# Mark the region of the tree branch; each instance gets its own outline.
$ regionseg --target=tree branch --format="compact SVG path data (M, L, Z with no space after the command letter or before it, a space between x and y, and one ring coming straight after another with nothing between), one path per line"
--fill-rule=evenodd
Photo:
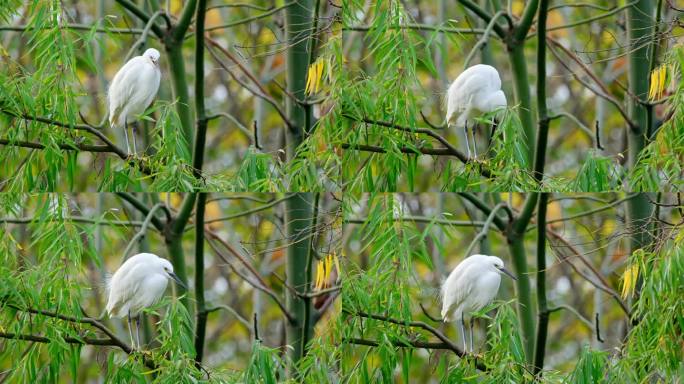
M278 7L272 7L268 10L263 13L225 24L211 27L206 29L207 32L224 29L243 24L249 23L256 20L267 17L284 9L296 3L296 1L292 1Z
M137 17L145 23L146 23L150 20L150 16L136 5L129 0L116 0L117 3ZM160 27L156 25L152 25L152 30L158 38L164 38L164 33Z
M598 96L603 98L615 106L631 129L634 129L635 124L624 109L619 101L610 93L605 84L575 55L568 49L554 39L547 36L546 41L551 43L562 51L583 69L584 72L599 86L601 90L600 92L595 89L578 75L570 69L568 65L553 48L551 52L562 66L569 72L586 88Z
M458 158L464 164L472 163L474 162L448 142L445 138L431 130L426 128L415 128L407 127L388 122L378 121L366 118L358 118L344 113L342 116L350 120L397 130L405 132L424 134L429 136L437 140L449 150L450 154ZM486 168L480 166L480 171L481 175L488 178L491 177L491 172Z
M481 211L486 215L490 216L492 209L488 205L473 194L464 192L457 195L459 195L467 200L472 203L475 207ZM497 227L500 231L504 231L507 229L507 225L497 216L493 216L492 221ZM509 223L512 219L509 208L508 214L509 212Z
M491 211L484 224L484 225L480 231L471 242L465 252L466 257L470 255L475 246L484 238L488 236L489 228L491 224L496 217L497 211L501 209L505 209L508 213L510 219L512 219L512 213L510 209L506 203L501 202L496 205Z
M259 92L255 92L252 88L241 82L238 78L218 57L210 48L209 52L221 67L229 73L233 78L254 95L263 99L273 106L274 108L289 128L293 128L293 124L290 120L285 112L272 96L269 94L263 86L249 70L236 58L226 49L222 47L219 43L208 37L205 37L205 41L222 52L225 56L238 66L245 75L259 88Z
M150 212L150 208L146 207L148 206L133 195L129 193L123 192L117 192L116 195L130 204L148 218ZM152 215L151 221L155 228L161 232L163 232L165 228L165 224L158 218ZM167 212L167 219L171 218L170 217L168 211L164 211Z
M266 293L278 306L285 317L287 318L288 322L294 322L295 320L294 316L288 311L285 305L274 291L268 287L265 283L263 283L259 275L252 272L253 275L257 276L260 281L259 284L255 284L251 279L240 272L223 254L214 244L212 241L208 241L208 243L218 257L222 259L238 276L256 289ZM209 231L207 231L208 234L213 234ZM218 237L211 237L215 239ZM253 272L253 269L249 270Z
M361 311L353 312L343 309L343 313L345 313L357 317L367 318L409 327L420 328L432 334L440 340L448 349L452 351L458 356L463 358L469 355L463 351L457 346L445 335L437 329L422 321L406 321L385 316L370 314ZM475 365L479 370L486 371L487 367L482 363L475 359Z
M188 0L185 4L182 13L178 22L173 29L172 36L175 41L181 43L183 39L185 34L189 27L192 20L193 15L195 11L197 0Z
M108 147L108 151L103 150L102 146L83 146L94 152L110 152L115 154L121 159L126 161L130 164L138 165L142 172L149 175L151 172L150 168L141 160L137 160L130 158L128 153L114 143L95 127L85 124L70 124L42 117L34 116L23 113L19 113L3 109L0 109L0 112L13 117L27 120L34 121L69 129L86 131L94 135ZM25 145L20 145L22 146L40 149L45 149L44 144L23 142ZM7 145L11 145L13 141L8 141ZM36 146L44 146L41 148Z
M86 31L90 31L94 29L98 33L106 33L129 34L142 34L144 30L137 28L113 28L95 27L91 25L77 24L67 24L60 27L66 29L81 30ZM0 26L0 31L15 31L20 32L36 30L36 28L31 26L23 25L17 26Z
M618 293L612 289L601 273L592 265L586 259L577 249L559 234L553 230L547 229L547 233L551 235L554 238L561 242L589 269L596 278L598 278L601 284L598 284L578 269L574 264L569 261L567 256L562 255L561 260L567 262L573 269L590 283L598 289L603 291L614 298L626 315L631 319L631 312Z
M241 217L250 215L270 208L287 200L293 196L293 194L289 194L284 197L279 199L274 200L268 203L258 207L235 214L217 218L209 220L206 220L205 224L209 224L217 222L225 221L230 220Z
M470 0L458 0L458 2L482 19L485 23L489 23L492 19L492 15L491 15L474 2ZM500 38L505 39L506 33L502 27L497 24L493 26L494 30Z

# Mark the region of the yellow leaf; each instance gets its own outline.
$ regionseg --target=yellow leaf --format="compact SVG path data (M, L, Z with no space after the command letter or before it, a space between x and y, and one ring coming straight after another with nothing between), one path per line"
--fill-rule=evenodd
M323 264L320 260L317 265L317 271L316 276L314 290L319 290L323 284L323 279L324 275Z
M307 80L305 90L306 93L310 95L319 92L324 66L324 60L319 59L308 67Z
M170 6L170 10L172 14L179 14L183 7L182 1L180 0L171 0Z
M333 258L332 254L330 254L326 257L325 268L325 274L324 285L327 287L330 277L333 265Z
M625 299L633 294L636 286L636 282L638 277L638 273L639 269L638 264L633 264L624 271L622 278L623 282L622 293L622 298Z
M657 100L663 97L665 88L665 84L667 76L667 65L662 65L653 70L650 76L649 99L653 100Z

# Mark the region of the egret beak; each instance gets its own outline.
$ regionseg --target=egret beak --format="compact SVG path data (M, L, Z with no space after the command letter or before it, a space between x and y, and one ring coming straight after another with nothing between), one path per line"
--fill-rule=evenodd
M517 278L509 271L504 267L500 268L500 271L504 273L514 280L518 281L517 280Z
M168 272L169 277L173 279L177 284L187 290L188 289L187 287L176 274L172 272Z

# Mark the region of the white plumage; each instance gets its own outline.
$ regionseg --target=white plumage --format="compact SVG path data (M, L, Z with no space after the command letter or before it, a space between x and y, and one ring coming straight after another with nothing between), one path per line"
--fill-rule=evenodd
M515 280L515 277L505 268L502 260L498 257L477 254L468 257L458 264L444 282L442 288L442 296L443 304L441 314L444 322L460 321L463 335L465 350L465 319L470 320L471 338L471 350L473 349L471 313L478 311L490 303L495 297L498 291L501 279L501 273L505 273Z
M116 74L113 79L108 92L109 120L111 126L118 129L123 128L126 135L127 147L129 154L130 150L128 139L127 124L135 121L137 115L141 115L152 102L156 95L160 84L161 73L159 67L159 61L160 55L159 51L153 48L149 48L140 56L135 57L128 61ZM134 153L136 151L135 127L133 133Z
M507 105L506 97L501 88L501 80L498 72L493 66L478 64L470 67L460 74L449 87L447 93L447 109L446 120L448 125L464 129L468 156L470 158L470 151L467 128L468 120L480 114L490 112ZM472 122L473 132L473 140L475 140L474 131L475 124ZM477 158L476 145L474 145L475 156Z
M168 279L174 279L178 284L185 286L174 273L172 264L167 260L150 253L139 253L127 259L114 274L109 282L109 296L106 308L109 315L113 317L128 317L129 329L131 317L137 317L142 310L155 304L162 296L167 286ZM138 346L140 345L138 336Z

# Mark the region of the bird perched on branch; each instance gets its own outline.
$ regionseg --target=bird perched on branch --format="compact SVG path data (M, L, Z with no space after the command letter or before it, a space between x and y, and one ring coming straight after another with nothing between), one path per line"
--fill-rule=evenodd
M470 348L473 352L473 326L471 314L480 310L489 304L497 294L501 279L501 273L505 274L516 280L515 276L505 268L502 260L498 257L477 254L468 257L458 264L448 277L443 284L441 293L443 302L441 314L444 322L460 321L465 352L466 348L465 321L468 318L470 325Z
M142 310L155 304L162 296L167 286L168 280L172 279L181 286L187 289L185 285L174 272L172 264L167 260L150 253L139 253L127 259L114 274L108 284L109 296L106 309L110 317L128 318L129 334L133 345L133 338L131 328L131 318L136 318L137 344L140 348L139 329L140 319L139 315Z
M468 120L474 118L479 114L492 112L501 107L506 107L507 103L506 97L501 88L501 81L498 71L492 66L481 64L477 64L463 71L449 87L447 93L447 109L446 120L448 125L464 129L465 138L468 157L470 157L470 148L468 140ZM471 122L474 146L475 159L477 155L475 137L475 122Z
M125 133L127 150L130 155L130 150L127 124L133 122L133 152L137 155L136 140L136 118L151 104L157 93L160 83L161 74L159 66L160 52L153 48L149 48L141 56L137 56L128 61L115 75L109 88L108 97L110 125L114 128L123 128Z

